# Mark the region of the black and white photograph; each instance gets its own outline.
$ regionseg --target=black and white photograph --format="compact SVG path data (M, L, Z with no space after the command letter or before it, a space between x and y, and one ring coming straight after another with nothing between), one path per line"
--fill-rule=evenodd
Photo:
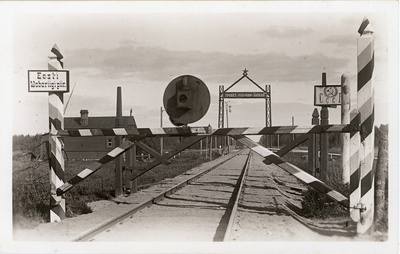
M0 253L398 253L399 201L398 144L399 110L399 5L397 1L101 1L17 2L3 1L0 5L0 74L2 78L0 104L2 109L0 131L2 139L0 158L4 164L0 181Z

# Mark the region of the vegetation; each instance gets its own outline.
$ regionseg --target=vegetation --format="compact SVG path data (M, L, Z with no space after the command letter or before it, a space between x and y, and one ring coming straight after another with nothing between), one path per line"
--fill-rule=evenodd
M36 144L40 144L40 135L34 136L14 136L14 144L13 175L13 215L14 225L33 226L43 222L49 221L49 206L50 194L49 171L48 161L31 160L31 156L22 156L21 152L17 151L16 147L29 151L35 151ZM80 214L90 213L91 209L87 204L90 202L100 200L112 200L114 197L114 163L110 162L97 172L87 179L73 188L65 194L66 202L66 217L73 217ZM167 165L160 165L138 178L138 187L142 188L161 181L166 178L172 178L194 167L206 162L205 155L199 157L199 153L194 151L183 151L181 155L171 160L171 164ZM66 173L64 178L70 179L94 161L73 160L65 162ZM153 142L153 147L157 147L158 140ZM24 145L24 142L31 142L34 144ZM215 159L219 154L214 154ZM148 145L152 146L151 140Z
M13 138L13 151L27 151L35 153L38 149L41 143L41 136L43 135L37 134L33 136L31 135L14 135Z
M303 202L303 207L304 211L308 216L322 219L334 217L344 217L348 216L348 210L339 204L335 201L330 200L326 195L319 192L311 188L309 188L308 192L307 192ZM349 184L342 184L341 176L340 159L338 160L332 160L328 162L329 171L332 172L330 180L327 184L345 196L349 197ZM303 159L301 154L289 153L283 157L289 162L299 167L307 172L311 174L308 170L307 160Z
M279 135L270 135L272 148L273 147L282 147L287 145L291 142L297 137L298 137L304 134L281 134ZM329 148L333 150L330 152L340 152L341 139L340 137L341 133L330 133L329 136ZM265 135L260 138L260 144L264 145L265 147L267 144L267 136ZM375 140L378 140L378 135L379 131L378 127L375 126ZM377 146L378 145L376 141L375 146Z
M304 211L307 216L320 219L333 218L341 218L348 217L349 215L348 209L338 204L338 203L327 198L327 196L309 187L309 190L304 197L303 206ZM330 172L331 172L329 181L327 184L345 196L349 198L349 184L342 184L341 173L342 175L340 157L335 158L329 161L328 166ZM388 213L387 215L388 207L388 195L387 172L386 172L385 198L384 196L385 201L383 211L387 211L385 215L378 219L375 224L375 232L377 231L387 233L388 231ZM295 165L311 174L308 170L308 161L302 157L302 154L296 153L289 153L283 157L287 161ZM337 145L334 146L330 145L329 153L340 153L340 139L335 136L337 135L330 135L329 140ZM375 147L376 151L379 145L378 138L379 129L375 126ZM383 127L387 129L387 125ZM374 163L374 167L376 167L376 163Z

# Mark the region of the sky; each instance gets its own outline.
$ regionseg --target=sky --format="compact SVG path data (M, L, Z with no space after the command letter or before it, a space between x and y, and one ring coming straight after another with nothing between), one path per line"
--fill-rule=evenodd
M272 126L291 125L293 116L297 125L309 125L314 107L314 85L321 85L322 72L327 72L327 84L339 85L341 74L348 73L351 78L352 109L356 107L357 61L357 31L364 17L368 18L373 28L375 41L375 67L373 80L375 88L376 126L389 123L391 100L395 102L398 76L397 68L397 42L394 38L398 35L396 4L377 2L352 2L347 4L336 2L279 3L275 2L233 2L140 3L123 3L117 4L41 3L23 5L12 5L6 16L10 42L11 72L11 86L6 87L7 100L12 106L12 134L29 134L44 133L48 131L48 93L28 93L27 70L46 70L51 48L56 44L64 56L64 69L70 71L70 91L75 87L73 94L65 92L66 117L78 117L81 109L87 109L90 116L112 116L116 114L116 95L118 86L122 87L123 115L128 115L131 109L139 127L160 127L160 109L165 88L176 77L187 74L196 76L206 83L211 95L211 105L206 115L191 126L217 126L218 112L218 85L229 86L241 77L245 68L249 70L248 76L262 87L271 84ZM259 127L265 125L265 100L255 99L228 99L232 110L229 116L229 127ZM244 80L233 87L230 91L258 91L257 87ZM330 110L330 123L340 123L340 107ZM173 126L164 112L163 119L164 126Z

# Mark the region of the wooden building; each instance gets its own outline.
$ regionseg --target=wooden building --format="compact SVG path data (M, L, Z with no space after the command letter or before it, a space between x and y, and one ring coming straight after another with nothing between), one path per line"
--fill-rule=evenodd
M98 136L94 137L64 137L64 148L67 160L76 159L89 159L94 160L100 158L110 151L115 147L115 137L111 136ZM116 128L116 116L90 117L88 110L80 110L81 116L79 117L68 117L64 118L64 130L87 129ZM122 121L123 125L120 127L137 127L133 115L129 116L123 116Z

